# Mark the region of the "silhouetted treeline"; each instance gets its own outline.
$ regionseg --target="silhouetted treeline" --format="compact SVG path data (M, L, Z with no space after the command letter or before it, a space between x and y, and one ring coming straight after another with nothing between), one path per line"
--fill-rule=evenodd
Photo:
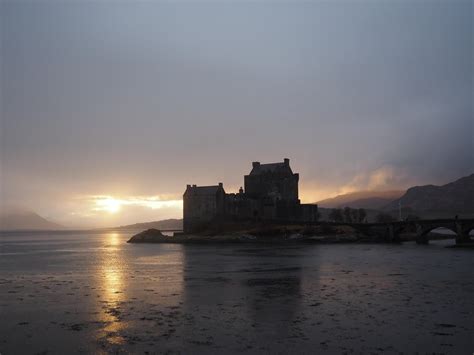
M385 223L397 221L398 219L393 216L395 215L392 214L380 212L375 217L375 222L381 223ZM406 221L413 221L421 219L417 216L418 215L406 213L412 210L408 208L404 210L402 210L402 215L406 215L406 217L402 218Z
M367 214L364 208L355 209L348 207L343 208L345 209L332 209L328 216L330 220L335 222L354 223L361 223L366 222Z
M380 223L394 222L395 220L395 218L391 215L390 214L381 212L375 216L375 222Z

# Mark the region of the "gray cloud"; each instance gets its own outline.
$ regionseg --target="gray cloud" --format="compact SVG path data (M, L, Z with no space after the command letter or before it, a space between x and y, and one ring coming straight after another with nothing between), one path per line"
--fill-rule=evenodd
M23 203L61 219L60 207L75 196L104 195L131 196L180 195L186 183L206 184L222 181L228 186L239 187L253 160L272 161L290 157L295 170L301 172L303 198L309 200L335 193L357 181L361 188L373 187L369 181L380 171L390 171L392 177L376 188L402 188L414 183L443 183L473 171L472 5L470 1L372 2L216 3L7 2L1 3L2 200Z

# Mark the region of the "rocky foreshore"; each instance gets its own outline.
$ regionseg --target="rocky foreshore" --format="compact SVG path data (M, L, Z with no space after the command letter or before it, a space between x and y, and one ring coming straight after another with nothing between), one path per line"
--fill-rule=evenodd
M126 242L131 243L165 243L184 244L233 243L268 243L275 244L298 243L323 243L327 244L334 243L379 243L390 242L382 236L369 236L361 234L346 228L319 228L307 229L298 227L294 228L281 227L279 228L266 228L260 227L245 230L235 231L215 231L192 234L176 233L172 236L164 235L159 229L149 229L141 232L135 235ZM449 239L453 236L436 234L430 234L430 239ZM402 237L401 241L415 241L416 235L406 235ZM474 243L461 244L452 247L473 248Z
M184 234L180 233L173 236L167 236L157 229L149 229L135 235L127 241L130 243L176 243L180 244L191 243L283 243L306 242L334 243L349 242L354 242L361 241L361 238L353 233L349 233L329 235L304 235L300 233L275 233L272 235L262 235L258 233L246 232L242 232L222 233L210 235L200 234Z

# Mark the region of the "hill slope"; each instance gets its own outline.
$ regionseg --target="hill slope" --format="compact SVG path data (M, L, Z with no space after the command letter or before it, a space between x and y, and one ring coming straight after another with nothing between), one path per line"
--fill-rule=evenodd
M326 208L336 208L349 207L354 208L377 209L384 207L392 201L402 196L404 192L402 191L360 191L336 196L336 197L323 200L317 202L318 206Z
M150 222L138 223L129 225L121 226L115 229L123 230L136 229L146 230L144 229L175 230L181 230L183 223L182 219L165 219L167 220L154 221Z
M40 216L34 212L28 211L22 211L18 210L14 211L3 212L0 216L0 230L53 230L64 229L64 227L58 224L52 222Z
M467 217L474 216L474 174L462 178L442 186L429 185L412 187L401 197L385 206L383 210L390 211L398 209L399 201L404 208L410 208L421 216L428 218L441 217L452 217L456 214Z

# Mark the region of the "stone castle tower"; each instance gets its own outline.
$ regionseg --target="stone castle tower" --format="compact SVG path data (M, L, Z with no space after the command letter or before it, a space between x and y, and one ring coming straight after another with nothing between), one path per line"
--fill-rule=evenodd
M298 195L299 174L293 172L288 158L282 162L263 164L256 162L252 162L252 169L249 174L244 176L244 189L240 189L238 193L226 193L222 183L211 186L204 186L188 185L183 196L183 226L186 233L208 228L214 223L220 223L240 221L314 221L317 217L317 205L309 204L301 204Z

